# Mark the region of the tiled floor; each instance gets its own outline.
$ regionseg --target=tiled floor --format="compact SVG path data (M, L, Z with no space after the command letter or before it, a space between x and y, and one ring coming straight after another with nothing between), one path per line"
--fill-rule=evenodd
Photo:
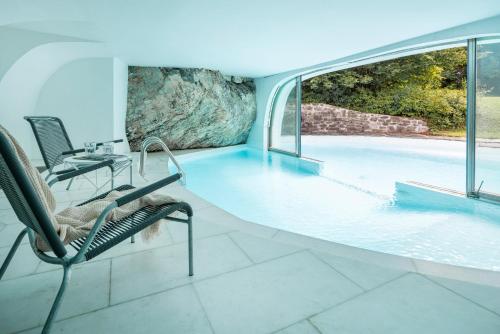
M463 277L487 282L492 285L474 284L448 278L463 270L419 261L370 252L314 239L243 221L214 206L178 185L164 189L194 206L195 276L187 277L187 261L186 226L173 221L163 226L161 235L147 244L138 237L135 244L125 242L90 262L76 267L54 329L55 333L301 333L500 333L500 287L497 274L474 271ZM32 254L28 244L22 244L0 285L0 333L39 333L61 279L61 270L51 265L42 263ZM9 248L22 226L16 221L5 198L0 196L0 262L4 259ZM91 187L79 179L68 193L59 185L54 190L61 207L78 203L92 195ZM152 181L164 175L164 157L151 154L148 166L148 176ZM135 184L145 183L136 174ZM426 268L436 276L424 275Z

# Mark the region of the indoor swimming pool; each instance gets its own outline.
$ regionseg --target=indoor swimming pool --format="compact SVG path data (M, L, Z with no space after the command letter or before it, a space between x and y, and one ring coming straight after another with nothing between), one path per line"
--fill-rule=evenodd
M293 232L366 249L449 264L495 270L500 270L500 224L496 219L497 206L464 198L465 204L446 205L446 196L437 198L412 192L411 187L400 190L395 183L412 180L459 190L463 188L464 172L464 142L425 142L417 139L369 138L363 141L346 137L338 137L334 146L331 139L311 138L303 140L304 154L325 161L322 175L318 175L297 163L297 159L276 153L266 153L243 146L220 150L190 154L180 157L180 162L187 175L187 188L212 203L245 220ZM473 210L469 208L472 202L487 209ZM497 182L492 171L489 182Z

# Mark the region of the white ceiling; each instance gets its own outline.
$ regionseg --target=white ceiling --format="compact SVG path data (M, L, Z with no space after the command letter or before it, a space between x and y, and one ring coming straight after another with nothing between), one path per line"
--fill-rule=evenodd
M158 66L197 67L216 69L228 74L261 77L332 60L392 43L492 16L500 15L500 0L420 0L416 1L390 0L196 0L0 0L0 25L9 25L15 27L103 41L114 56L119 57L130 65Z

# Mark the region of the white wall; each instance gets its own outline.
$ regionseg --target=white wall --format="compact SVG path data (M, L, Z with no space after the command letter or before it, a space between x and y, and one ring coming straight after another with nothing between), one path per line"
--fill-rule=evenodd
M40 154L30 127L22 117L28 115L53 115L62 118L66 125L74 146L80 146L87 140L103 140L125 138L125 120L127 97L127 64L111 56L106 46L102 43L6 27L0 27L0 116L0 124L8 129L18 140L30 157L39 158ZM128 143L116 146L118 152L128 152Z
M113 127L114 135L113 139L122 139L125 141L121 144L115 145L115 151L118 153L125 153L130 151L128 143L126 139L126 118L127 104L128 82L128 65L119 59L114 57L113 62Z
M48 43L61 42L82 41L79 39L31 31L0 26L0 44L1 48L0 57L0 80L10 68L12 65L28 52L36 47Z
M40 116L55 116L61 118L64 123L71 140L75 148L83 147L83 143L87 141L101 141L114 139L114 117L113 74L114 62L112 58L91 58L73 61L59 68L46 82L40 91L33 115ZM37 152L36 146L32 151Z
M0 27L0 124L8 129L17 139L30 156L39 149L33 150L34 137L27 122L23 120L23 116L34 114L40 92L49 78L60 68L66 64L78 59L100 57L111 57L103 43L89 41L61 36L5 27Z

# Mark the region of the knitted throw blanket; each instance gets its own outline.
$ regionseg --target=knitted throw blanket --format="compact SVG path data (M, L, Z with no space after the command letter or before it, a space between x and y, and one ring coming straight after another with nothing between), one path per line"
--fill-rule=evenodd
M88 234L94 225L97 218L107 205L113 202L116 198L120 197L133 190L118 192L120 191L112 191L105 198L77 207L72 207L65 209L58 213L55 213L56 203L55 199L47 183L38 171L31 163L24 151L13 136L4 128L0 124L0 131L4 133L10 140L11 144L23 166L48 215L51 220L55 230L65 245ZM113 210L110 213L106 218L106 222L123 218L148 205L156 206L171 203L177 202L177 200L167 195L152 193ZM161 220L143 230L142 235L145 239L149 239L159 233L159 224L163 221ZM42 237L37 235L37 247L43 251L50 251L50 248Z

